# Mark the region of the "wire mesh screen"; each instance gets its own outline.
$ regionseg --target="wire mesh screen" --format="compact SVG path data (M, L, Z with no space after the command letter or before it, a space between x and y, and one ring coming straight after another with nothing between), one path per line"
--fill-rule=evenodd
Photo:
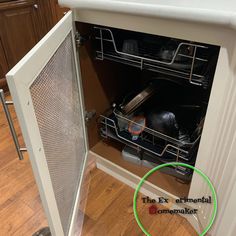
M72 37L70 33L38 76L30 88L32 99L41 136L52 183L61 220L64 233L68 233L71 216L82 169L85 153L85 147L82 126L82 120L76 75L74 61L74 57L72 45Z

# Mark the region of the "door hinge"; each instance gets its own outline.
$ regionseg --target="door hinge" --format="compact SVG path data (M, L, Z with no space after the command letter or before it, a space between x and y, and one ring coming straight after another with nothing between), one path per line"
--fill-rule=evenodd
M75 39L76 47L78 47L78 48L82 46L82 44L83 46L85 42L90 39L90 35L82 35L77 31L75 34Z
M90 111L85 111L85 121L88 122L93 118L96 116L96 110L94 109Z

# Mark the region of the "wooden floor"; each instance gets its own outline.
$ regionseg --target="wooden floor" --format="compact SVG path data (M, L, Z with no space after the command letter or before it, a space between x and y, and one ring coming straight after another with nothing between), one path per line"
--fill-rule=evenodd
M88 185L89 190L88 197L83 201L87 201L84 211L85 215L83 228L82 231L82 235L87 236L102 236L106 235L119 236L140 236L144 234L138 226L134 218L133 211L133 198L134 190L123 183L108 175L100 170L95 168L91 172L90 182L88 182L89 186ZM197 235L186 219L178 215L163 214L155 215L150 215L148 210L151 204L143 204L141 198L144 196L139 196L137 207L140 219L144 226L152 236L193 236ZM159 209L163 209L165 206L157 205Z
M35 183L32 171L27 154L24 155L25 159L21 161L19 161L10 133L5 116L5 115L0 104L0 236L7 236L13 235L20 236L26 236L31 235L43 226L47 226L47 222L42 207L37 187ZM24 146L20 130L13 107L9 106L11 112L21 145Z

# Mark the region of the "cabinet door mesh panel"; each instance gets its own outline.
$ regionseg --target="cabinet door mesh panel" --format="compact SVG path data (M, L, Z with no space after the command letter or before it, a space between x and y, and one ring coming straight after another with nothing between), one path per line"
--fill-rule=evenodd
M30 91L37 120L42 140L47 163L60 216L64 233L68 233L70 221L79 181L81 177L81 173L85 154L85 148L82 125L82 120L79 94L76 76L72 43L72 37L70 33L49 61L31 86Z

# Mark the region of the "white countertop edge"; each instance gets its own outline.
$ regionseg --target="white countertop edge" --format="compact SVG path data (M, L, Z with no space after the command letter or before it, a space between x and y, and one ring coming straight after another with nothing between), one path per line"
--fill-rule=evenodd
M215 10L194 8L178 7L166 5L150 4L124 1L100 0L59 0L59 5L66 6L72 9L85 10L95 10L129 14L154 17L165 19L179 20L195 22L215 24L216 25L225 26L232 29L236 29L236 12L222 11Z

